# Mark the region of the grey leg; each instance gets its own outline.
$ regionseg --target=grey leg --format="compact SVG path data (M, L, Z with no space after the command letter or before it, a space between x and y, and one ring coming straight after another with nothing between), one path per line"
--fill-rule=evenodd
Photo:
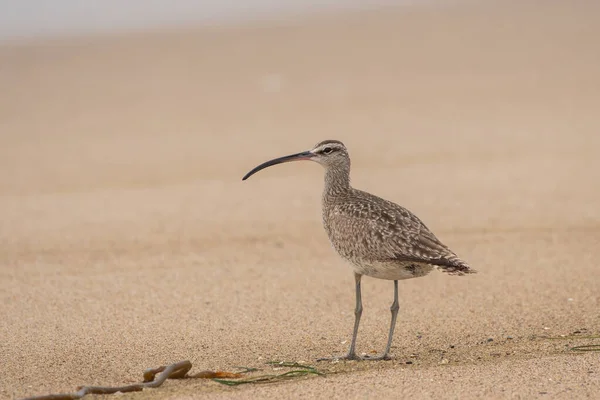
M394 299L392 304L390 308L391 312L391 322L389 331L389 335L387 345L383 355L382 354L382 359L389 359L389 353L391 346L397 318L399 308L398 295L398 282L396 279L394 282Z
M389 352L391 347L398 312L399 308L398 295L398 282L396 279L394 282L394 299L392 304L390 308L391 312L391 322L389 330L388 342L384 352L381 356L371 357L365 358L371 360L390 360Z
M352 338L349 351L345 356L328 358L321 358L316 361L333 360L345 359L352 360L360 360L361 358L357 356L355 350L356 344L356 340L360 321L363 309L362 305L361 290L361 281L362 275L355 273L355 295L356 299L355 312L355 319Z
M356 301L355 310L355 321L353 330L353 334L349 351L345 358L350 359L358 359L358 358L355 352L356 340L358 332L359 325L362 314L363 309L362 305L361 290L361 281L362 275L355 273L355 292Z

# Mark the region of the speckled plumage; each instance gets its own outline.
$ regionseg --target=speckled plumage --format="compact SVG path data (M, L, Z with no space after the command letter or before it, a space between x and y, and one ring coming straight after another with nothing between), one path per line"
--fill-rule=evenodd
M475 272L463 261L434 235L421 220L408 210L392 202L366 192L351 187L349 178L350 160L345 146L339 141L327 140L316 145L315 149L325 146L335 146L339 155L336 161L326 167L325 184L322 201L323 224L333 247L341 256L352 264L357 273L382 279L400 280L423 276L435 268L447 273L461 275Z
M436 269L455 275L462 275L475 272L431 232L420 219L406 209L392 202L366 192L350 187L350 158L346 148L342 142L335 140L327 140L319 143L311 150L274 159L261 164L253 169L244 176L243 181L258 171L270 166L286 162L300 160L310 160L318 162L325 168L325 182L322 200L322 214L323 224L332 245L339 255L353 266L355 278L356 303L354 328L349 351L345 356L333 359L368 359L375 360L388 359L399 307L398 300L398 281L427 275L431 270ZM363 275L394 281L394 300L391 306L391 320L387 345L382 355L375 357L360 357L355 353L356 338L362 313L361 280Z

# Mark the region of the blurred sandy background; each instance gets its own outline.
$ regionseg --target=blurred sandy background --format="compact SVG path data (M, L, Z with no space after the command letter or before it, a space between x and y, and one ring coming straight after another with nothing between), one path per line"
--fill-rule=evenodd
M190 358L195 369L232 369L239 365L269 369L265 360L310 362L331 375L276 384L230 388L211 381L178 381L126 398L402 398L598 398L600 394L600 353L569 351L575 345L600 344L600 205L600 2L542 0L391 7L366 12L345 12L180 30L47 40L0 46L0 398L11 398L71 391L83 384L116 385L140 381L142 370ZM287 164L266 170L242 183L241 176L261 161L307 149L322 139L341 139L351 151L353 185L400 203L415 212L445 242L479 271L478 275L454 278L439 273L400 283L400 313L390 362L315 364L317 358L346 352L351 334L354 302L352 270L329 247L320 219L321 167L308 163ZM363 282L364 313L357 344L360 352L381 351L385 345L393 283L366 278Z

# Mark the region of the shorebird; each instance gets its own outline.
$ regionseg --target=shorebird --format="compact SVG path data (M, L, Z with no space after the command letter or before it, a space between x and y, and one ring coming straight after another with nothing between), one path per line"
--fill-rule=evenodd
M335 140L326 140L319 143L310 150L274 159L260 164L245 175L242 180L269 166L293 161L310 160L321 164L325 169L325 183L322 198L322 219L325 230L332 246L340 256L353 267L355 280L355 318L352 338L348 353L343 356L319 359L319 360L352 359L388 360L399 308L398 297L398 281L413 278L425 276L434 269L453 275L462 275L476 272L436 237L417 216L402 206L369 193L353 188L350 183L350 158L346 147L342 142ZM356 339L363 309L361 295L361 280L363 275L386 280L394 280L394 298L391 307L391 319L386 348L381 355L360 357L356 353Z

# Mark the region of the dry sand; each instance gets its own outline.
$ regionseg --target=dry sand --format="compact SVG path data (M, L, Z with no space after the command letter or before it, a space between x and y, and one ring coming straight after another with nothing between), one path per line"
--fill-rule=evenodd
M115 385L140 381L142 370L189 358L195 371L250 366L270 371L267 360L303 361L332 374L268 385L228 387L206 380L168 381L163 387L126 398L433 398L600 398L600 352L570 352L574 345L600 344L600 276L598 258L600 243L600 3L592 1L554 2L541 1L381 10L377 12L310 17L295 21L117 37L71 39L0 49L0 398L13 398L69 391L82 384ZM306 149L327 137L345 141L353 158L353 185L395 201L416 212L439 237L480 271L475 276L453 277L439 273L401 283L401 308L393 347L394 361L370 363L315 363L315 358L346 352L351 333L354 300L352 271L331 250L320 222L321 167L306 162L270 168L242 183L241 176L262 160ZM393 283L366 278L363 285L365 311L357 345L361 352L381 351L385 345Z

